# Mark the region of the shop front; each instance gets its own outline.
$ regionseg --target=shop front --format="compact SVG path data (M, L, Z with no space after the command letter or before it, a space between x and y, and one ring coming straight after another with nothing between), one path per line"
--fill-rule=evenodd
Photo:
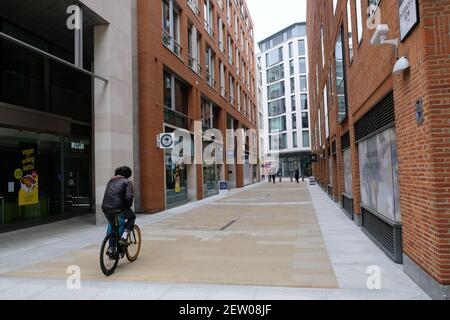
M19 227L82 212L90 212L92 207L92 180L90 148L90 139L31 131L0 127L0 153L2 157L0 164L0 229L7 229Z

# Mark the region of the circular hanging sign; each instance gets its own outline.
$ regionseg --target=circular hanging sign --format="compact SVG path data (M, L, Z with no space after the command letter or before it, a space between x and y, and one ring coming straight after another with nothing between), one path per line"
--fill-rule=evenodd
M23 171L20 169L16 169L14 172L14 177L18 180L20 180L21 179L23 175Z
M165 148L168 148L172 146L174 142L173 137L171 134L163 134L161 137L160 141L162 146Z

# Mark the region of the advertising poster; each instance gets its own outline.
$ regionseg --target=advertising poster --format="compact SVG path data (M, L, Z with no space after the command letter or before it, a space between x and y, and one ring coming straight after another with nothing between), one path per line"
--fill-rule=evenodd
M174 172L175 188L175 192L178 193L181 191L181 187L180 172L180 166L176 164Z
M361 182L361 200L363 205L381 214L391 220L396 222L400 221L401 217L399 205L399 191L397 173L396 137L394 128L391 128L366 140L359 143L360 170Z
M21 144L19 150L20 167L15 171L15 176L19 181L20 187L19 191L18 200L19 206L35 205L39 203L39 187L38 183L39 179L37 172L37 158L38 150L36 145L30 144Z

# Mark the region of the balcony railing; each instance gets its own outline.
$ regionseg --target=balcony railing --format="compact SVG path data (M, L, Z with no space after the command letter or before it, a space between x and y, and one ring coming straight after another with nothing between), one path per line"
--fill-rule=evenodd
M168 32L164 29L162 29L162 41L164 45L176 55L181 58L182 47L181 46L176 40L172 38L169 32Z
M226 93L226 90L224 86L221 86L220 88L220 92L221 96L225 97Z
M214 32L208 21L205 20L204 23L205 28L211 37L214 38Z
M184 129L189 130L190 122L191 119L186 115L182 113L172 109L165 107L164 112L164 122L173 126Z
M197 17L198 15L199 17L200 11L196 2L192 0L187 0L187 3L188 5Z
M207 72L206 76L206 80L209 85L213 88L215 88L216 84L216 80Z
M191 69L195 72L200 75L202 69L200 64L199 64L197 59L191 56L189 56L189 59L188 64Z

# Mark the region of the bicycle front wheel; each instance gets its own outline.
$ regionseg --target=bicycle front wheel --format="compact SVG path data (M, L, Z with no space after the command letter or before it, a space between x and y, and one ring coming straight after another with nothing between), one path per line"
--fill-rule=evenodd
M130 262L134 262L137 259L140 252L141 246L141 233L140 228L136 225L135 224L133 231L129 234L128 238L128 242L131 244L126 248L126 254L127 258Z
M102 271L104 275L108 276L112 275L117 267L119 259L118 246L117 236L113 233L106 236L102 244L100 252L100 266Z

